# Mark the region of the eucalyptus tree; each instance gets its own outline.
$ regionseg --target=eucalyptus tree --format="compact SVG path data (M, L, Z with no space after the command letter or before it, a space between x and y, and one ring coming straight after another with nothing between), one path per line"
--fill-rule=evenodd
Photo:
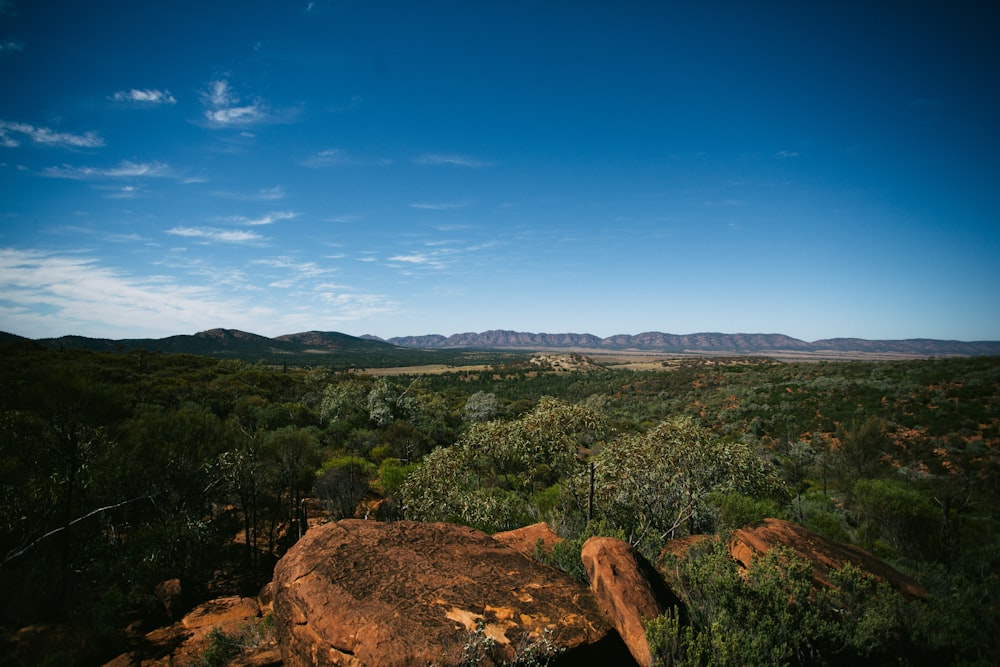
M545 397L530 411L517 420L496 420L474 423L453 446L432 451L409 477L402 488L406 517L421 520L451 520L493 531L518 527L532 518L531 498L534 493L556 484L569 486L570 479L586 470L586 458L590 451L602 445L609 435L608 426L602 418L588 409Z
M780 483L770 465L747 443L723 438L687 419L673 419L661 423L644 433L628 435L610 442L595 457L594 491L597 516L624 530L631 544L653 548L664 540L712 527L712 508L709 502L710 494L733 492L756 498L772 496L780 492Z

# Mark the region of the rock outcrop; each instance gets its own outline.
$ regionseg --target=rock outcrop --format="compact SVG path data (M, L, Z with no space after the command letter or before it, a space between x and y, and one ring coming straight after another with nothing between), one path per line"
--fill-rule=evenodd
M551 554L553 547L564 540L543 521L520 528L493 534L493 538L500 542L530 558L535 558L536 549L540 546L544 553Z
M622 540L605 537L592 537L584 543L581 554L582 561L601 608L612 621L636 662L644 667L652 665L653 657L645 635L644 622L649 621L675 606L683 610L683 604L666 586L654 567L635 549Z
M481 532L458 525L407 522L385 523L350 519L312 529L278 562L273 579L275 630L286 666L315 665L459 665L472 645L489 648L480 665L514 660L525 648L547 642L559 647L564 664L627 664L632 660L589 590L570 576L534 561Z
M172 665L200 664L212 641L211 636L214 631L233 636L241 635L253 629L260 619L263 610L258 600L237 596L228 596L207 601L195 607L178 622L172 625L154 630L144 636L140 647L106 663L106 667L168 667ZM247 650L228 664L261 667L279 665L281 660L276 646L265 638L256 646Z
M734 531L729 546L731 556L745 567L750 567L754 556L766 554L771 548L784 547L813 564L813 581L818 585L831 586L829 575L831 570L840 569L850 562L864 573L873 576L878 580L887 582L902 594L910 598L926 598L926 590L918 583L859 547L838 543L823 537L797 524L777 519L766 519Z

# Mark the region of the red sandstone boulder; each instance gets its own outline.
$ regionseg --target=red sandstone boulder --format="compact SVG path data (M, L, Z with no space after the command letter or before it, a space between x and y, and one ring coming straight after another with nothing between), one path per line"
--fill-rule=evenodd
M469 639L492 640L496 646L479 664L488 665L514 660L525 646L547 640L564 650L565 664L628 664L631 659L601 611L593 594L573 578L528 558L479 531L458 525L405 522L386 523L349 519L312 529L278 562L274 574L275 631L286 666L315 665L385 666L461 664Z
M105 667L168 667L174 665L200 664L212 641L211 635L215 630L231 636L247 635L247 640L260 639L259 644L228 663L232 666L259 667L279 665L281 661L276 646L266 637L253 637L254 624L260 622L261 610L256 600L236 596L212 599L197 606L178 623L151 631L143 637L143 649L120 655Z
M592 537L584 543L581 554L582 561L601 608L612 621L636 662L644 667L652 665L653 657L645 635L644 622L653 619L676 605L680 610L684 606L667 587L655 569L638 551L622 540L604 537Z
M730 555L745 567L749 567L755 555L764 555L772 548L780 546L791 549L793 553L812 563L814 583L830 587L829 570L842 569L848 562L855 565L864 573L870 575L881 581L886 581L901 593L910 598L926 598L926 591L920 584L858 547L839 543L823 537L797 524L777 519L767 519L734 531L729 545Z
M553 547L564 540L544 522L534 524L513 530L492 534L494 539L504 544L530 558L535 558L536 549L540 544L543 551L547 554L551 554Z

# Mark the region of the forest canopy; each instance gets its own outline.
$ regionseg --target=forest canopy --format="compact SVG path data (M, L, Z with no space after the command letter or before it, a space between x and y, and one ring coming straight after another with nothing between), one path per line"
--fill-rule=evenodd
M274 562L302 533L310 506L330 516L454 521L492 532L544 520L566 539L551 561L578 576L581 540L596 533L622 537L655 561L667 540L693 534L719 534L765 517L787 518L831 539L859 545L919 580L930 593L918 611L889 612L883 593L844 575L860 620L890 629L849 655L874 660L899 646L942 662L988 664L1000 636L1000 527L994 512L1000 490L1000 359L987 357L881 362L778 363L767 359L694 359L647 372L594 366L578 372L551 372L514 361L474 371L387 376L133 351L119 354L8 347L0 364L0 580L7 599L0 622L7 629L53 620L89 626L113 639L137 616L155 623L164 613L154 594L157 583L177 576L195 598L225 591L251 593L269 579ZM683 565L695 624L685 641L665 618L654 630L690 664L708 664L728 650L710 630L724 622L736 646L748 627L733 610L753 582L733 580L710 549ZM833 646L842 636L827 626L821 637L803 626L787 661L816 665L810 646ZM767 585L771 603L802 594L792 568Z

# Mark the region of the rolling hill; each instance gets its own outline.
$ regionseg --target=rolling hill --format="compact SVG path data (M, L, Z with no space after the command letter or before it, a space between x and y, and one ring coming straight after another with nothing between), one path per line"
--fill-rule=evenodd
M556 334L493 330L477 333L397 337L385 340L371 335L358 337L336 332L309 331L270 338L238 330L217 328L190 335L177 335L159 339L126 339L116 340L69 336L32 341L12 334L0 333L0 342L34 344L56 349L76 349L107 352L129 352L141 350L157 353L177 353L301 365L329 365L337 367L379 367L442 363L482 363L485 351L494 351L496 355L560 349L612 352L641 352L679 354L772 355L780 357L847 358L852 356L891 355L919 357L1000 355L1000 341L954 341L929 339L877 340L838 338L807 342L780 334L746 334L700 333L681 335L653 332L631 335L623 334L602 338L589 334L562 333Z

